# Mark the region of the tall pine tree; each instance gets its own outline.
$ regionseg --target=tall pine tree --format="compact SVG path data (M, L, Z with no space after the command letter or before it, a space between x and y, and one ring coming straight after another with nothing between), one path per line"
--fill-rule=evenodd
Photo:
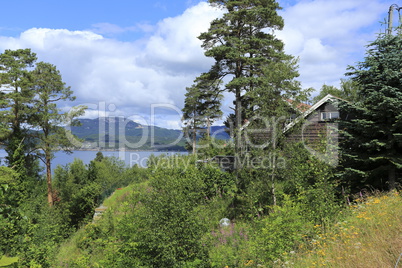
M256 114L260 116L277 116L280 109L286 105L284 99L290 98L298 101L301 94L299 83L293 79L298 76L296 62L291 55L284 54L284 43L275 37L274 31L283 29L284 24L283 19L276 13L280 8L277 2L273 0L209 0L211 4L226 9L226 13L221 17L212 21L209 30L198 37L203 43L202 47L206 50L205 55L214 58L215 63L210 70L210 75L218 80L229 81L224 86L225 91L234 93L234 126L236 130L236 153L240 153L241 140L240 129L244 121L244 116L249 118Z
M78 107L78 109L73 109L72 113L62 113L60 108L56 105L61 101L74 100L73 92L70 88L66 86L62 79L61 75L54 65L47 63L39 62L31 73L32 81L32 90L35 94L32 107L32 114L30 118L30 124L35 130L34 137L37 142L35 147L37 155L44 162L46 169L48 201L49 205L53 204L52 178L51 167L51 161L53 157L53 152L63 148L68 152L71 145L66 135L66 130L61 126L73 117L84 114L84 107Z
M0 136L6 146L8 165L17 169L22 170L23 167L15 167L20 163L24 162L21 157L25 158L26 146L27 141L25 137L28 118L31 111L29 105L33 98L34 94L30 87L31 81L29 68L33 67L36 60L36 54L32 53L30 49L19 49L17 50L6 50L0 56L0 86L1 88L0 115L2 119L2 125L1 127L3 132Z

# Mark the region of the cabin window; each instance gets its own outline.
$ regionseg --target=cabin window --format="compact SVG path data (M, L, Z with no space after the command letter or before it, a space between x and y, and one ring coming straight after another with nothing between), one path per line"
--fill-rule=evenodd
M326 120L336 119L339 118L339 112L322 112L321 115L321 120L325 121Z
M294 119L298 116L296 114L292 114L289 118L286 119L285 124L286 125L290 124L293 120L294 122Z

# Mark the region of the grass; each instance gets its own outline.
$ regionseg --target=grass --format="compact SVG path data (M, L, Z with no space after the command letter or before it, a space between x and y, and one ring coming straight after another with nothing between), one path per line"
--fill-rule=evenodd
M102 205L106 207L108 212L103 214L98 221L86 225L81 228L59 247L59 251L55 260L54 266L63 267L68 263L74 263L75 267L86 267L99 257L100 260L104 252L93 252L90 254L84 253L85 249L82 249L79 245L86 240L86 236L92 231L89 230L96 230L103 227L102 221L109 221L111 218L115 225L123 215L122 211L127 204L127 200L130 195L138 193L145 190L148 186L148 182L144 182L142 183L135 183L123 188L116 189L116 191L104 201ZM88 255L92 256L88 259Z
M18 258L16 257L10 257L2 256L0 259L0 267L16 267L16 265L18 262Z
M132 184L126 187L116 189L114 193L108 198L103 202L103 206L108 207L113 207L117 205L122 200L130 193L137 184Z
M344 212L345 216L345 220L339 222L329 231L325 233L319 231L317 236L307 242L300 250L301 253L295 254L289 258L288 263L291 267L343 267L347 268L356 267L395 267L399 256L402 252L402 198L400 194L396 192L373 196L368 198L355 200L354 204ZM396 267L402 267L401 263ZM319 229L320 225L315 227Z

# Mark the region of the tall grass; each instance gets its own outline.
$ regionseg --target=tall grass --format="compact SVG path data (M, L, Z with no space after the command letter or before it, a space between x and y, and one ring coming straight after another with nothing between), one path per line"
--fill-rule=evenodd
M142 183L138 184L132 184L127 186L127 187L115 189L117 190L109 197L103 202L103 206L108 207L106 208L112 207L117 208L120 204L120 203L124 201L129 194L138 188L142 188L148 184L146 183Z
M358 199L348 210L343 212L347 215L343 221L336 224L329 232L323 233L318 232L318 235L308 242L301 251L305 253L296 254L289 259L288 263L289 267L343 267L347 268L356 267L395 267L398 258L402 252L402 199L400 194L396 192L385 194L377 195L363 199ZM402 267L401 263L396 267ZM315 227L319 229L320 225Z

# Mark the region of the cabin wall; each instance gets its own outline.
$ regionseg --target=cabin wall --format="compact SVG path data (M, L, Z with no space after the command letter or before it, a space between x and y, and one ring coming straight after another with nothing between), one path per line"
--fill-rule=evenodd
M319 107L304 120L299 126L295 126L292 130L287 136L287 140L291 142L302 142L306 145L312 148L317 149L321 147L325 142L328 138L328 135L337 135L332 129L330 123L334 123L334 121L339 115L339 111L337 107L331 103L325 103Z

